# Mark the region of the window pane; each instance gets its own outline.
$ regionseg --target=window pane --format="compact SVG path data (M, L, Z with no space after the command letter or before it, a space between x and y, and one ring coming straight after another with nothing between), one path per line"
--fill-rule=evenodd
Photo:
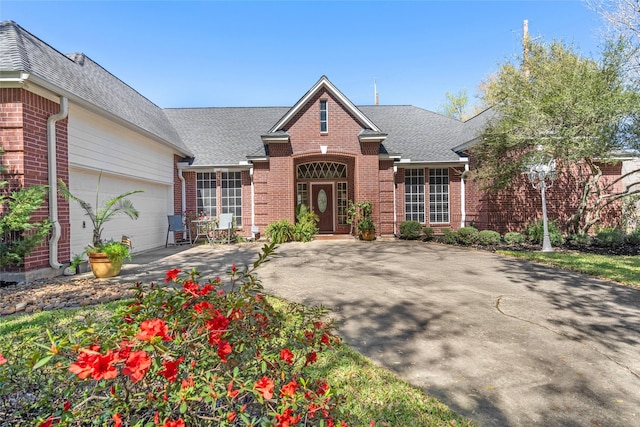
M242 226L242 172L223 172L221 179L222 192L221 201L221 208L223 213L233 213L236 226Z
M425 206L424 202L425 182L425 178L424 169L405 169L405 220L412 221L417 221L421 223L425 223Z
M429 187L430 223L446 223L450 222L449 202L449 173L448 169L429 169Z
M216 174L205 172L196 174L196 180L197 196L196 200L197 210L196 215L217 216L216 205Z

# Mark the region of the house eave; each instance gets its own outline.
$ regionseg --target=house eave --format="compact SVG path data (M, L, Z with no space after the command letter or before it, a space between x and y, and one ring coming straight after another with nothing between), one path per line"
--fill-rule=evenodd
M183 156L191 157L195 156L192 152L178 146L173 143L130 122L81 98L74 94L47 81L35 75L23 72L21 74L23 78L21 82L16 81L12 84L20 85L14 87L21 87L27 90L32 91L30 84L40 87L57 95L66 97L72 102L87 110L107 118L112 121L145 136L166 146L172 149Z

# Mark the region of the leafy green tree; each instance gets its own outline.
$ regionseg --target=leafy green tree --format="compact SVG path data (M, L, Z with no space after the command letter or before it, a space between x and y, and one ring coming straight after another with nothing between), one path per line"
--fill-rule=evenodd
M445 97L446 99L444 103L440 105L439 112L443 115L463 121L468 119L473 116L476 111L469 106L469 100L466 88L454 93L446 92Z
M580 185L580 200L567 225L568 229L574 233L585 232L599 221L602 210L626 196L640 192L640 182L634 183L623 192L614 192L615 185L622 177L614 183L602 181L600 164L615 161L620 152L640 148L640 94L637 87L633 87L628 78L624 43L613 43L608 45L599 61L582 57L571 48L557 42L546 44L528 42L528 55L517 63L507 62L501 66L498 72L484 87L485 100L498 101L494 106L497 118L489 123L482 135L481 142L472 149L478 163L478 176L487 189L499 190L508 187L515 178L525 172L533 157L540 149L557 159L558 168L573 175ZM639 171L630 171L626 176Z
M45 239L52 224L46 219L39 221L32 221L32 214L43 205L47 189L46 186L37 185L15 191L8 195L4 189L8 181L0 181L0 267L17 266L22 265L26 256ZM0 167L0 173L4 171L6 167Z

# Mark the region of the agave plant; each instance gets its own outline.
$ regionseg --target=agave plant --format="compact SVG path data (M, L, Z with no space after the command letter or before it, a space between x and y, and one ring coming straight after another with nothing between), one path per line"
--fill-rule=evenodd
M93 225L93 240L92 245L95 249L101 247L103 243L101 235L104 228L104 224L117 215L123 214L132 219L137 219L140 213L134 208L132 202L127 197L133 194L144 192L144 190L132 190L119 195L107 201L104 206L98 207L99 203L99 190L102 173L99 174L96 195L95 207L90 203L75 196L70 192L67 186L61 178L58 182L59 193L66 199L77 202L83 208Z

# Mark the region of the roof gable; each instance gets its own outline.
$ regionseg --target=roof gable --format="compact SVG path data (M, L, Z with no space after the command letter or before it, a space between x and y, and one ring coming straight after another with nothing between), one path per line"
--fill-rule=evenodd
M71 101L84 106L125 125L136 129L184 154L191 154L169 122L163 110L82 53L64 55L12 21L2 21L0 25L0 77L20 83L26 80L47 88L61 96L67 96Z
M303 109L310 100L323 90L330 93L342 107L354 116L364 129L380 132L379 128L343 94L331 83L327 77L323 75L303 97L269 130L269 133L274 133L285 130L290 121L294 119L299 112Z

